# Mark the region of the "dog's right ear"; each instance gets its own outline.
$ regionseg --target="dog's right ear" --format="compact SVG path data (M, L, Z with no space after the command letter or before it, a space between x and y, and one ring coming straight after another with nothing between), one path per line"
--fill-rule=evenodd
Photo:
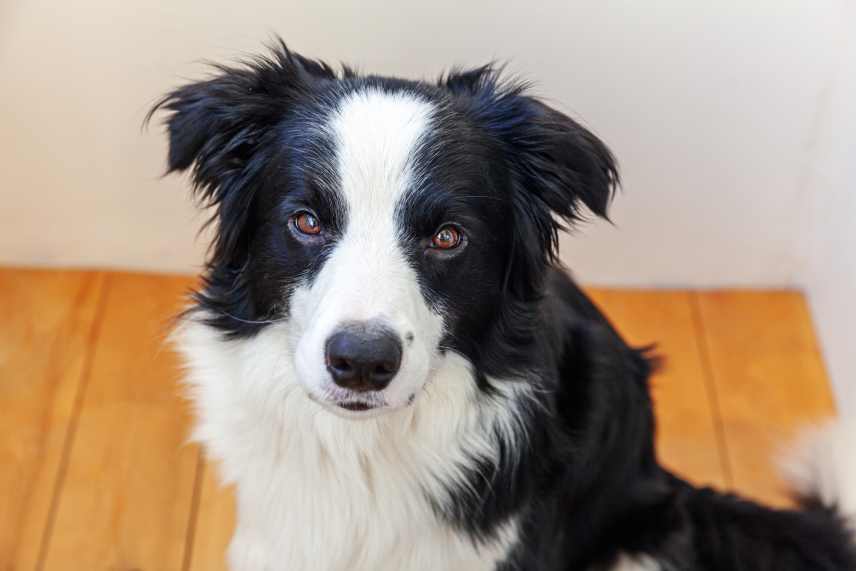
M156 112L164 111L168 113L165 122L169 136L168 172L183 171L195 164L194 184L205 186L218 183L217 176L225 173L215 166L215 162L231 173L241 169L264 137L265 132L282 118L292 103L317 79L336 79L336 72L324 63L308 59L291 51L281 41L272 47L269 55L255 58L235 67L215 65L216 74L209 79L182 86L169 93L153 106L146 118L146 124Z
M228 257L238 241L252 202L255 186L254 181L266 163L259 152L276 134L276 128L296 101L305 95L315 82L335 80L338 74L324 63L308 59L291 51L280 40L267 56L258 57L235 67L215 65L216 72L211 78L179 87L157 102L146 117L146 124L156 112L167 112L165 123L169 137L168 172L192 170L192 180L196 195L202 205L215 207L219 228L214 246L214 257Z

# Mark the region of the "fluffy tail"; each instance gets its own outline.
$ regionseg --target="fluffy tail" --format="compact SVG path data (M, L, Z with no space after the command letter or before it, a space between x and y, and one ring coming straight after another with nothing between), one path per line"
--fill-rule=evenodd
M689 561L674 557L675 569L778 571L856 571L856 420L847 422L839 422L816 429L803 438L783 466L802 504L800 509L772 509L749 500L708 489L697 489L685 483L678 504L692 524L696 560Z
M856 417L845 420L837 420L811 430L804 435L782 463L783 471L801 500L807 507L816 506L836 511L848 524L852 535L856 542Z

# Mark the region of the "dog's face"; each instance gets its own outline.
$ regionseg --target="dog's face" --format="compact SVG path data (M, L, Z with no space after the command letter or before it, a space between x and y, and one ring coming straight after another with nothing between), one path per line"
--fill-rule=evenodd
M543 275L554 253L558 218L574 219L581 202L602 216L617 178L609 151L594 136L568 118L523 94L518 86L501 86L490 68L450 75L435 85L333 72L330 68L287 51L283 45L271 56L239 69L222 68L216 77L175 90L159 106L169 110L170 170L193 168L194 182L203 199L216 208L217 237L211 254L206 286L197 298L210 324L231 336L253 336L263 327L284 327L291 343L281 348L310 398L338 414L355 417L370 416L406 406L416 400L442 358L449 350L465 357L473 366L473 381L526 368L524 347L531 328Z

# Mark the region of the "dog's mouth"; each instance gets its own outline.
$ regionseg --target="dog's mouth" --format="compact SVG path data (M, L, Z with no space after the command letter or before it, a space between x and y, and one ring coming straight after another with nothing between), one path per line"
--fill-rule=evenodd
M381 415L406 407L412 406L416 398L416 394L411 395L402 405L395 405L388 402L382 393L355 393L338 389L329 389L321 395L315 394L310 391L308 395L311 400L333 413L346 418L369 418Z
M369 403L356 401L349 402L342 402L336 403L338 407L353 412L363 412L378 408L377 406Z
M359 418L373 416L391 410L391 408L382 394L378 393L355 393L338 389L330 389L320 395L309 393L310 399L323 406L330 411L349 418Z
M352 419L357 419L370 418L384 414L393 410L383 399L345 398L347 399L336 399L328 400L323 403L327 409L337 415Z

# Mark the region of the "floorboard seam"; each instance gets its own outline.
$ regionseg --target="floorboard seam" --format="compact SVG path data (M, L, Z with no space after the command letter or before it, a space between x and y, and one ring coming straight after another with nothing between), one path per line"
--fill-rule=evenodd
M708 395L709 404L712 408L717 443L722 461L722 466L727 486L733 489L734 481L731 460L716 383L712 362L708 336L704 325L699 298L700 293L696 290L689 292L695 335L703 370L704 382Z
M88 345L91 349L87 352L84 363L73 406L68 428L65 437L45 527L40 544L35 571L42 571L46 563L49 545L52 538L54 526L67 471L71 453L77 430L87 387L88 387L105 311L109 280L109 274L104 272L96 272L92 280L101 282L101 288L95 310L95 315L88 336Z
M204 476L206 468L205 463L204 454L200 447L198 454L196 472L194 480L194 490L191 499L190 513L185 540L185 548L182 566L182 571L190 571L192 564L192 560L194 553L194 545L201 502L202 490L204 483Z

